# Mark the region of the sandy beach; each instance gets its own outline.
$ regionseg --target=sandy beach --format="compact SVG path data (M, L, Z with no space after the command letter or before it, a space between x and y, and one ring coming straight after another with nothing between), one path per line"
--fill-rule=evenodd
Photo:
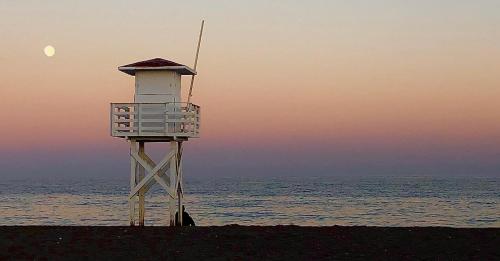
M344 227L340 226L324 227L278 226L244 226L232 225L217 227L118 227L8 226L0 227L0 260L79 260L83 259L98 260L137 260L168 259L183 260L204 258L202 260L320 260L335 259L406 260L423 259L446 260L499 260L500 228L480 228L408 227Z

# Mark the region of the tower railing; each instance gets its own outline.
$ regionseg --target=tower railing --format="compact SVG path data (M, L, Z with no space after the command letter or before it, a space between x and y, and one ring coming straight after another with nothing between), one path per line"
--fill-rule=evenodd
M111 103L110 117L111 129L111 136L116 137L175 137L186 138L199 137L200 125L200 106L190 103L168 102L170 103Z

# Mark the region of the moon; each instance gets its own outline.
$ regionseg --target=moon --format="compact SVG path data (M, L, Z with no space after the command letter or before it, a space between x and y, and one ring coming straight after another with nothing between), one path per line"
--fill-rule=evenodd
M47 57L51 57L55 55L55 48L53 46L49 45L44 48L44 52Z

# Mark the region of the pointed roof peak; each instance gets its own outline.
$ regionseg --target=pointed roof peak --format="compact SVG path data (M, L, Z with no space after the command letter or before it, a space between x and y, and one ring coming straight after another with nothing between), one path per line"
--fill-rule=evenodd
M130 75L135 75L135 72L139 70L168 70L175 71L183 75L195 75L197 72L185 65L161 58L154 58L152 59L146 60L133 63L118 67L119 70Z
M173 66L184 66L184 65L168 60L161 58L155 58L153 59L145 60L122 66L120 67L154 67Z

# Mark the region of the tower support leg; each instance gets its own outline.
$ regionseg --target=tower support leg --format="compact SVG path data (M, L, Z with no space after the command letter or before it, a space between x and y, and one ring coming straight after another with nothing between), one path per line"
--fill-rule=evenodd
M141 188L141 189L138 194L139 202L139 226L144 226L145 214L145 188ZM140 182L143 178L144 180L145 173L145 169L142 165L138 164L138 182ZM139 155L143 158L144 158L145 152L145 147L144 142L139 142Z
M137 183L136 176L137 163L135 159L132 155L132 152L135 150L136 142L135 140L130 140L130 155L131 159L130 164L131 173L130 178L130 186L131 190L135 187ZM134 196L129 198L129 220L130 226L134 226L135 224L135 206L136 196Z
M177 172L176 175L177 179L177 183L176 181L177 186L176 190L178 201L178 207L179 219L179 223L178 225L182 226L183 224L183 214L182 216L183 210L183 189L182 168L182 142L178 142L177 151L176 156L177 154L177 169L176 167Z
M170 167L169 171L170 179L170 189L173 193L169 196L169 210L170 222L170 226L175 226L176 224L175 216L176 212L176 201L177 195L176 191L177 177L176 175L177 171L177 142L174 141L170 142L170 151L175 152L174 156L170 159ZM179 218L183 215L179 214Z

